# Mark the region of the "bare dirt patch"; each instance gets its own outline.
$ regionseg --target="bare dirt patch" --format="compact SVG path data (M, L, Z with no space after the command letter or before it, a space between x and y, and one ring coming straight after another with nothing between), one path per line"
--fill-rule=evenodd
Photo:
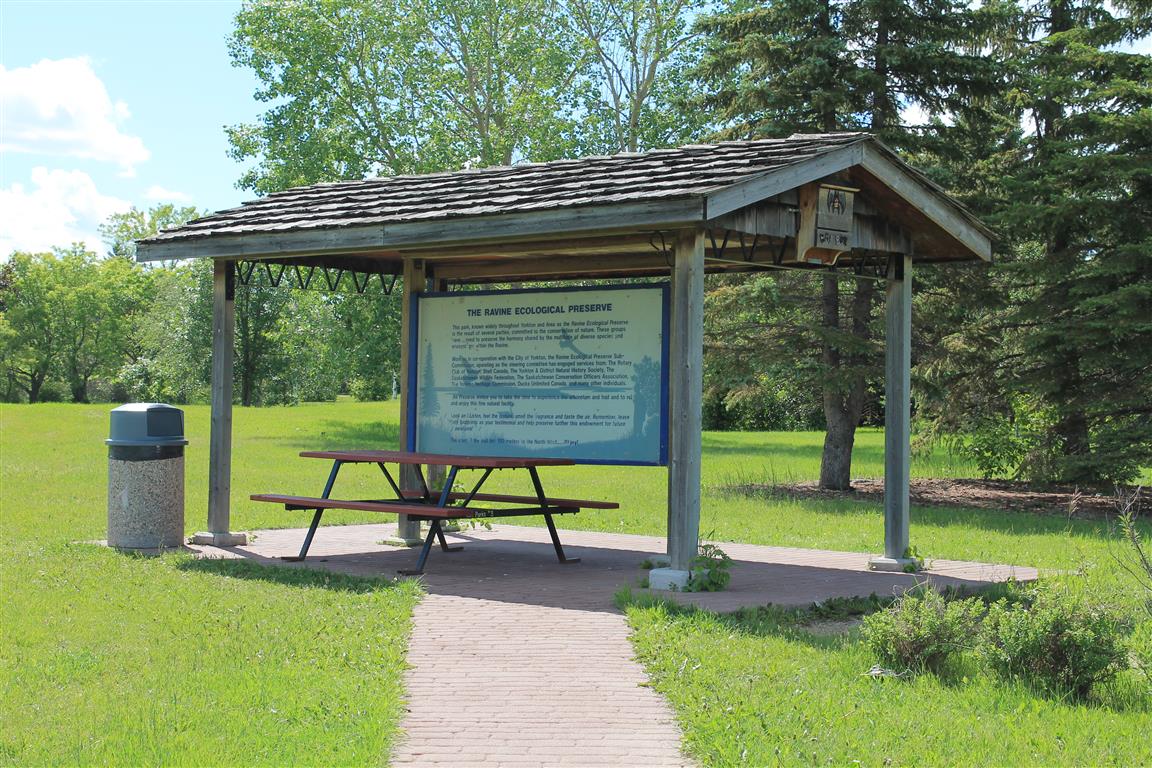
M1036 487L1022 481L930 478L912 480L910 490L911 504L921 506L938 506L1027 512L1076 518L1099 519L1108 517L1116 512L1116 494L1090 490L1082 490L1072 487ZM832 491L821 489L813 482L771 485L747 484L727 487L733 491L749 494L762 494L780 497L807 499L845 499L883 503L884 480L870 479L853 480L851 491ZM1142 492L1138 503L1138 513L1148 506L1148 493Z

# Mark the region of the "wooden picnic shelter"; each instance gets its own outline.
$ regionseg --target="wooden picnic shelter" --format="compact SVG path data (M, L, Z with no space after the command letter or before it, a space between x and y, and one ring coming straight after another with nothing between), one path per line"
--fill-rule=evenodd
M350 286L363 292L403 285L402 432L409 430L410 316L414 294L474 284L663 276L671 280L671 307L668 418L668 529L669 584L685 577L699 545L704 274L803 268L886 284L886 329L884 554L873 559L875 568L903 568L908 549L911 285L914 264L991 260L992 233L946 193L869 134L851 134L797 134L785 139L722 142L651 151L450 172L309 185L280 192L202 218L138 243L139 261L210 258L214 265L212 400L208 526L199 541L228 547L245 541L230 525L234 288L258 267L279 280ZM419 524L400 518L400 537L417 539Z

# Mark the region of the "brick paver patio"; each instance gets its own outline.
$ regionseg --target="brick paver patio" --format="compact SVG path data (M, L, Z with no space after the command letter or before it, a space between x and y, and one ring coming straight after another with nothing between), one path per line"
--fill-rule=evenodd
M408 711L392 763L399 765L516 765L659 766L691 764L680 754L680 733L669 705L648 686L641 666L633 660L625 619L612 605L618 587L637 584L643 573L638 564L665 549L662 538L581 531L560 531L568 556L583 558L579 564L558 564L545 529L499 524L494 531L479 529L449 535L466 550L454 554L433 549L424 581L429 594L416 609L406 679ZM865 554L725 543L721 546L735 561L731 588L719 593L667 595L715 612L768 604L804 605L831 597L897 593L916 584L916 575L869 572ZM396 531L393 524L324 527L318 531L306 564L287 563L276 558L298 552L304 529L258 531L250 546L224 549L193 547L207 556L240 557L280 566L321 568L356 575L391 575L415 562L416 552L378 544ZM1007 579L1032 580L1038 574L1032 568L936 560L922 577L939 585L976 586Z

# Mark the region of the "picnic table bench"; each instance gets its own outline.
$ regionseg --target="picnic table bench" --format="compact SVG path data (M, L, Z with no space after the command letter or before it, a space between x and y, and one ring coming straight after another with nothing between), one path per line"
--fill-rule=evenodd
M434 539L446 553L457 551L463 547L450 547L445 539L441 521L447 520L540 515L544 517L558 560L562 563L578 562L579 558L566 558L552 515L577 513L582 509L617 509L619 504L612 502L548 497L544 492L537 468L543 466L562 466L575 464L572 460L525 457L474 457L399 451L303 451L301 457L333 460L333 465L322 495L318 497L280 494L255 494L250 497L253 501L283 504L286 510L312 509L315 513L299 554L282 558L299 562L305 559L325 509L343 509L401 514L430 524L415 568L400 570L404 575L422 574ZM379 466L395 497L383 499L338 499L330 496L342 465L356 463L372 463ZM481 488L494 470L521 469L529 471L535 495L518 495L481 493ZM403 490L388 468L388 464L415 466L420 485L418 490ZM431 491L421 469L424 464L449 466L442 491ZM482 474L470 492L452 491L458 472L482 469ZM517 505L494 508L474 506L475 503Z

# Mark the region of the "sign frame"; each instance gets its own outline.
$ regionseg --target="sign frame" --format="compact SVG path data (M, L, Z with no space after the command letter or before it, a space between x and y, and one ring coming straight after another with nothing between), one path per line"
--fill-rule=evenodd
M598 286L555 287L510 289L489 289L474 291L441 291L412 294L413 303L409 324L408 372L405 395L407 407L406 450L416 452L419 396L417 391L418 373L421 368L419 325L421 303L427 299L459 298L463 295L472 296L499 295L506 296L560 294L632 290L660 291L660 317L659 446L659 458L655 461L573 459L576 464L608 466L667 466L669 462L669 401L671 285L669 281L647 283L633 283ZM471 455L486 455L480 452Z

